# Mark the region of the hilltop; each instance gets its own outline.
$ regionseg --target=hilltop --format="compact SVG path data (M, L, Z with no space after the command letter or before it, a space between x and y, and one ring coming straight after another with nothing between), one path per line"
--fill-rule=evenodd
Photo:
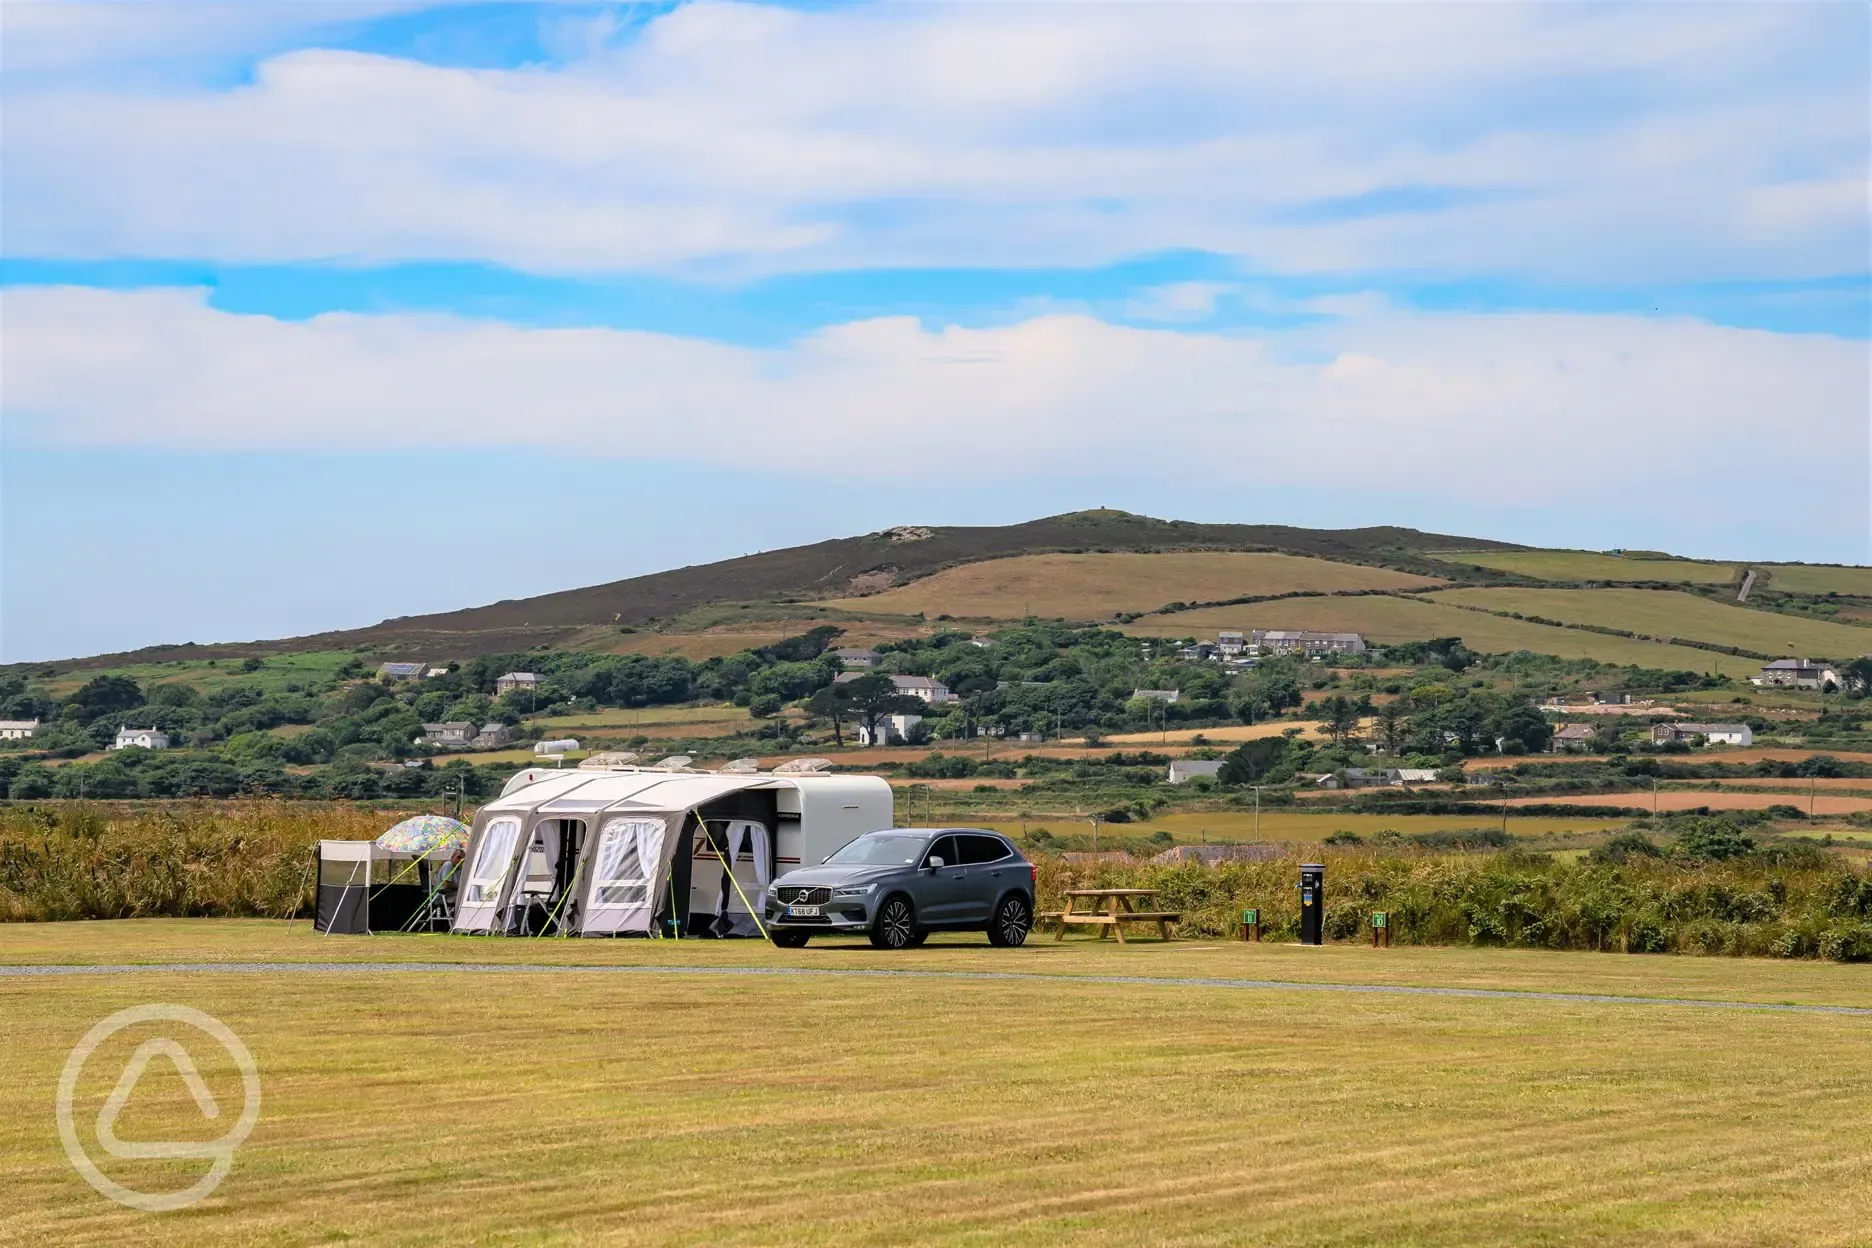
M592 642L591 631L646 626L721 604L768 604L781 607L871 595L964 564L1019 556L1074 552L1273 552L1436 577L1449 570L1429 556L1455 550L1511 553L1528 549L1515 544L1386 526L1327 531L1280 525L1212 524L1160 519L1100 508L1003 526L904 526L537 596L434 614L391 619L372 626L278 640L210 645L175 645L30 667L89 667L361 648L386 655L418 653L450 657Z

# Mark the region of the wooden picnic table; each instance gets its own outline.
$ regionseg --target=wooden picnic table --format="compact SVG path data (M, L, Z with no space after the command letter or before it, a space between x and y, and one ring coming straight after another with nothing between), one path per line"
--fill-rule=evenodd
M1123 926L1127 923L1157 923L1162 940L1171 940L1169 924L1181 921L1180 912L1138 908L1140 904L1156 898L1158 890L1142 888L1090 888L1066 890L1066 910L1046 916L1059 924L1056 940L1062 939L1067 926L1075 924L1101 927L1099 938L1103 939L1108 932L1116 936L1119 943L1126 943Z

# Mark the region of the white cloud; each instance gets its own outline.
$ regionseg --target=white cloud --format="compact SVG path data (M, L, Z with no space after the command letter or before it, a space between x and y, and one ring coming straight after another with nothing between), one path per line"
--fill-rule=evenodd
M1203 320L1214 314L1219 298L1236 290L1232 284L1211 282L1191 281L1166 284L1146 289L1127 302L1126 314L1135 319L1173 322Z
M215 311L198 291L25 288L5 292L4 411L11 437L37 444L222 449L524 446L611 457L806 471L890 472L911 461L921 470L1023 478L1085 474L1201 474L1203 480L1419 492L1477 504L1589 506L1597 499L1734 514L1756 509L1833 524L1863 524L1867 492L1868 345L1862 342L1721 328L1695 322L1585 315L1427 316L1382 309L1334 324L1249 336L1123 328L1080 315L1046 315L996 329L926 328L904 317L836 325L774 350L612 329L536 329L448 316L326 314L301 323Z
M238 260L471 258L554 272L641 268L780 269L886 264L1087 264L1164 248L1214 249L1268 270L1502 272L1591 281L1801 275L1858 271L1866 254L1867 14L1860 6L1182 5L1014 5L838 7L809 11L699 2L651 21L636 39L557 70L459 70L355 53L302 50L264 60L250 84L211 89L113 92L37 80L8 94L6 246L13 255L161 255Z

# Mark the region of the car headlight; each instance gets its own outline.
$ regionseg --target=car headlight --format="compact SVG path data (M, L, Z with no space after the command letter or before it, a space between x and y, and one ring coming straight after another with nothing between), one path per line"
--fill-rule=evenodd
M834 895L841 897L861 897L868 896L876 890L877 885L874 883L855 887L843 887L835 890Z

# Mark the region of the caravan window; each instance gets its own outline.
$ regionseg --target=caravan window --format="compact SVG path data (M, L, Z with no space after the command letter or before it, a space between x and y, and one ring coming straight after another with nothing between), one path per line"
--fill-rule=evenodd
M597 851L592 902L594 906L642 906L648 903L654 867L661 850L664 828L662 820L622 818L607 821L603 827Z
M509 865L519 826L518 818L500 818L488 824L470 875L466 898L468 904L492 904L498 900L501 886Z

